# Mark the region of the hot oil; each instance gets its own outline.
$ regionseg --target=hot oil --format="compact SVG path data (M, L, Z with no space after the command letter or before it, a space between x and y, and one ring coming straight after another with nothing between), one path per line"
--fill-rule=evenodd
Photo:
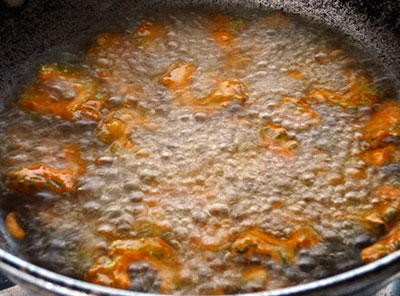
M372 83L383 93L391 93L396 87L368 55L359 51L328 30L307 23L300 19L274 14L259 15L241 14L244 28L228 46L218 46L212 34L215 30L212 20L216 14L192 12L167 15L152 15L151 20L161 26L163 32L149 45L132 45L132 37L140 21L127 21L126 30L115 34L119 40L117 45L101 51L88 50L82 62L75 66L100 79L104 90L110 97L104 115L126 103L147 110L148 122L130 130L126 138L133 143L133 148L110 151L110 146L100 142L93 134L98 123L85 121L69 122L49 116L32 116L12 106L1 116L1 172L4 176L22 167L45 164L54 168L62 168L59 152L66 144L77 143L87 167L86 175L80 177L76 193L57 196L44 192L28 198L9 197L19 216L27 235L21 243L21 250L28 260L66 275L81 278L99 257L107 254L107 247L115 240L158 236L172 247L178 257L180 284L172 292L177 294L222 293L232 293L274 289L318 279L360 266L359 251L377 239L360 225L357 214L371 211L374 201L371 192L382 184L400 185L397 178L388 176L384 170L366 167L358 155L367 149L360 130L372 113L373 107L348 108L329 104L309 104L318 116L308 117L291 105L282 103L283 97L304 98L313 91L326 89L344 94L358 75L372 76ZM191 95L196 98L208 98L222 81L238 81L246 86L247 100L242 104L237 101L212 111L180 103L176 94L159 82L169 65L183 62L196 67L189 85ZM255 230L284 241L307 228L315 232L318 242L311 247L296 251L293 263L278 262L269 256L245 258L232 251L233 243L248 231ZM260 142L260 131L267 125L283 127L297 143L295 157L289 157L264 148ZM252 266L261 267L268 273L268 279L255 284L243 281L243 275ZM131 289L158 292L157 285L139 283ZM390 91L381 86L383 81L390 85Z

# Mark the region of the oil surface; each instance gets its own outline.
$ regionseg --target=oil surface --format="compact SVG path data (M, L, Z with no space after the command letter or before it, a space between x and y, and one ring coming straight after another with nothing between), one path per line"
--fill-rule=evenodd
M361 265L360 252L390 231L397 219L386 221L384 232L371 230L368 217L386 205L378 188L400 186L396 171L398 152L395 147L387 160L375 164L364 152L395 146L396 133L391 131L381 144L369 142L364 129L384 105L397 97L397 87L392 80L369 56L345 42L343 37L303 20L273 12L261 15L247 14L236 16L202 12L178 13L125 21L123 29L97 35L86 52L70 53L78 62L54 61L26 88L16 102L0 117L0 172L3 177L3 208L15 214L26 236L18 240L22 254L30 261L63 274L105 285L140 291L182 294L225 294L269 290L320 279ZM37 191L32 183L23 188L9 177L22 168L29 168L43 164L55 174L73 174L73 184L69 190L54 183ZM96 88L96 99L104 104L75 114L30 104L38 88L49 97L50 105L60 98L68 102L78 98L80 89ZM70 144L76 144L86 169L78 173L66 166ZM121 267L120 275L112 274L110 261ZM63 78L47 77L52 70Z

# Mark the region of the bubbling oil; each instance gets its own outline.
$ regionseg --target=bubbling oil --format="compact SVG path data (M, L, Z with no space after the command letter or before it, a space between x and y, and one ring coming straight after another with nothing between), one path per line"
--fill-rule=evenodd
M376 104L347 108L340 104L305 103L299 107L299 101L282 98L304 99L316 90L327 89L340 94L348 92L357 76L369 76L370 84L389 98L398 91L390 75L380 68L371 57L346 42L342 36L298 18L275 13L237 15L240 22L232 38L218 39L221 29L215 24L216 12L175 13L168 15L152 15L150 19L160 30L155 39L142 44L137 35L141 20L127 21L123 31L101 34L85 53L81 63L70 65L97 79L103 92L107 93L107 107L101 110L102 118L128 104L146 110L147 122L130 128L125 138L133 147L112 149L93 135L99 122L86 120L66 121L49 114L33 115L13 105L0 117L0 146L1 173L4 177L21 168L44 164L55 169L63 169L61 149L71 143L78 144L87 172L78 179L74 193L57 195L41 191L31 196L21 196L3 188L4 207L16 211L27 236L19 243L21 253L27 260L60 273L82 279L100 256L109 256L108 248L114 241L158 237L172 247L176 258L178 284L169 292L177 294L238 293L275 289L323 278L361 265L360 250L377 241L377 236L367 231L357 219L357 214L371 211L378 202L372 191L383 185L400 186L397 175L384 169L367 166L358 156L367 149L361 129L372 116ZM308 247L295 249L292 260L275 260L272 254L245 256L234 251L234 244L245 234L255 230L282 242L290 240L305 229L311 229L317 241ZM129 267L131 290L160 292L160 275L151 263L137 262ZM212 109L197 102L213 96L223 81L234 81L242 84L246 99L242 102L235 99ZM187 86L172 89L160 82L169 67L183 63L195 67ZM260 136L266 126L283 128L296 145L284 149L271 140ZM61 83L53 86L61 92L69 87ZM155 32L150 30L139 38L146 38ZM76 96L73 90L63 96Z

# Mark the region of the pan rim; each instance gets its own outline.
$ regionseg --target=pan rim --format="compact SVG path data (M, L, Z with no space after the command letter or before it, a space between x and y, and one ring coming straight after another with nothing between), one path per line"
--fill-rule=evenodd
M331 288L337 291L339 284L346 285L344 293L336 295L350 295L347 293L355 293L366 288L375 287L377 290L382 287L395 277L397 272L400 271L400 251L397 251L372 263L355 268L345 272L315 281L286 288L268 291L242 294L243 295L266 296L277 296L308 295L324 291ZM7 275L14 279L22 281L24 286L29 285L40 288L59 295L88 295L84 293L96 293L96 295L110 295L133 296L141 295L152 296L164 295L158 294L129 291L97 285L68 277L35 265L8 252L0 248L0 269ZM367 284L359 279L374 273L376 279L368 278ZM395 272L390 272L389 267L395 268ZM355 286L354 282L359 282Z

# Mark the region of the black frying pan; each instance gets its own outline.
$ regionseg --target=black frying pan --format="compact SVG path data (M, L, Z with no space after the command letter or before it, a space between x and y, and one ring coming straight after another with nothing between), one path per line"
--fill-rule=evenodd
M19 0L6 0L0 4L0 111L13 97L13 91L47 54L52 47L67 43L81 34L125 16L139 11L155 9L164 9L168 6L191 7L213 7L233 9L251 8L256 9L272 8L300 15L334 28L355 41L358 45L367 49L381 61L390 72L400 80L400 1L396 0L373 1L369 0L307 0L196 0L165 1L157 0L113 0L105 1L87 0L51 1L31 0L24 3ZM4 225L0 222L3 233L0 239L0 269L14 281L41 295L137 295L141 293L116 290L81 282L37 267L19 258L15 246L5 238ZM400 251L376 262L330 278L278 291L257 293L253 295L358 295L362 296L371 295L389 281L395 278L400 269Z

